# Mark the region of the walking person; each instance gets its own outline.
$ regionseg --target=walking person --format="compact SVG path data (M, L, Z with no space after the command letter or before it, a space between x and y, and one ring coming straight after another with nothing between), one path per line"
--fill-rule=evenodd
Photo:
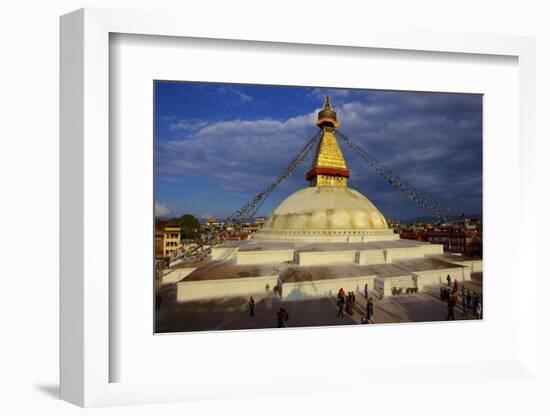
M453 285L453 293L457 293L458 291L458 283L457 279L455 279Z
M287 323L289 319L289 315L286 309L284 308L282 308L282 314L284 325L284 327L287 327L288 325Z
M373 321L374 313L373 306L373 302L372 298L369 298L367 302L367 323L371 323Z
M253 317L254 315L255 302L253 297L251 296L250 295L249 304L250 317Z
M448 313L447 318L447 320L455 320L454 311L454 305L452 299L449 297L447 304Z
M443 288L443 302L447 302L449 298L449 292L447 288Z
M482 306L481 302L478 302L476 308L475 313L476 311L476 317L477 319L481 319L482 317Z
M469 308L470 310L471 306L472 299L471 294L469 288L467 291L466 301L468 310Z
M451 278L449 274L448 274L446 280L447 280L447 284L450 288L451 286Z
M369 300L368 299L368 283L366 283L364 287L364 291L365 299Z
M338 310L337 317L339 317L343 318L344 316L343 310L344 308L344 302L345 302L342 298L338 298Z
M344 289L342 288L340 288L338 292L338 296L337 294L338 300L342 299L345 302L346 295Z
M346 298L346 311L348 315L353 316L354 313L353 308L353 300L351 292L349 292L347 297Z
M283 328L287 327L287 322L289 318L289 316L287 312L284 308L281 307L277 313L277 328Z
M277 328L283 328L284 326L283 317L281 311L282 307L276 314L277 322Z

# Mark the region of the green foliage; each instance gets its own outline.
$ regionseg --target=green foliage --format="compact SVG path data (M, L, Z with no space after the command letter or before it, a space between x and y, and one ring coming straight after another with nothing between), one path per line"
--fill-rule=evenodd
M168 226L175 227L179 227L181 232L181 239L192 239L197 237L201 235L201 226L197 218L190 214L183 214L185 215L167 220L157 218L155 221L155 227L157 230L161 230Z
M196 217L190 214L185 214L179 217L174 218L169 221L170 225L175 226L179 226L181 229L182 238L194 238L200 235L200 224Z
M193 215L189 214L185 214L181 216L173 219L169 222L172 224L179 226L183 229L190 230L194 229L198 229L200 228L200 224L198 220Z

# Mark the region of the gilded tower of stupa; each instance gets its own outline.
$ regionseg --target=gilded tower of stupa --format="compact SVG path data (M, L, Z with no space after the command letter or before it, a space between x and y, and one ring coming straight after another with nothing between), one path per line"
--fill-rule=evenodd
M323 109L318 114L317 126L321 129L322 136L314 157L311 168L308 172L306 178L309 182L311 186L347 186L347 179L350 174L334 134L334 129L339 126L336 113L332 108L329 97L326 96Z
M354 242L396 239L397 235L389 228L383 215L365 196L353 189L348 188L347 183L350 173L333 130L339 126L337 115L331 105L329 97L325 97L323 108L318 113L317 123L321 136L311 166L306 176L309 186L299 190L284 200L268 218L262 229L254 235L254 239L270 240L344 242Z

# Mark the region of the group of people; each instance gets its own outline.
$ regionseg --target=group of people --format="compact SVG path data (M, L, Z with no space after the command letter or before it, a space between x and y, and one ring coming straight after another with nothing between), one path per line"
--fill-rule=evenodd
M455 307L458 301L458 289L452 288L452 289L444 287L440 287L440 300L443 302L448 303L450 300L453 304Z
M344 289L340 288L338 292L337 299L338 310L337 317L344 318L344 308L349 316L354 316L354 307L356 300L355 294L352 290L346 293ZM367 299L366 310L366 314L361 316L361 323L372 323L374 316L374 305L372 297L368 297L368 287L369 286L365 285L365 298Z
M477 293L473 291L471 292L469 289L465 291L464 286L462 286L462 298L463 316L467 316L468 311L472 311L475 315L477 319L482 319L482 295L478 295Z
M340 288L338 292L337 299L338 310L337 317L344 317L343 311L345 306L347 314L351 316L354 314L355 295L352 291L346 293L343 288Z
M482 318L482 294L481 296L474 292L467 289L467 291L463 285L461 287L461 294L463 314L464 318L468 315L468 311L472 311L478 320ZM451 279L449 275L447 277L448 287L440 287L440 297L441 301L446 303L448 312L447 315L447 320L455 320L454 309L458 302L458 281L455 279L451 285Z

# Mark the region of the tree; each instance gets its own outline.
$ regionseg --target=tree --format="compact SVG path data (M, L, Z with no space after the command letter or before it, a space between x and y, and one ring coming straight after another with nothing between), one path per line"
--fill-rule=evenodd
M179 217L174 218L169 221L170 225L179 226L181 230L182 238L192 238L197 237L200 233L200 224L196 217L190 214L185 214Z
M190 214L185 214L181 216L176 218L175 218L170 221L171 224L174 224L179 226L183 229L191 230L195 230L200 228L200 224L196 217Z

